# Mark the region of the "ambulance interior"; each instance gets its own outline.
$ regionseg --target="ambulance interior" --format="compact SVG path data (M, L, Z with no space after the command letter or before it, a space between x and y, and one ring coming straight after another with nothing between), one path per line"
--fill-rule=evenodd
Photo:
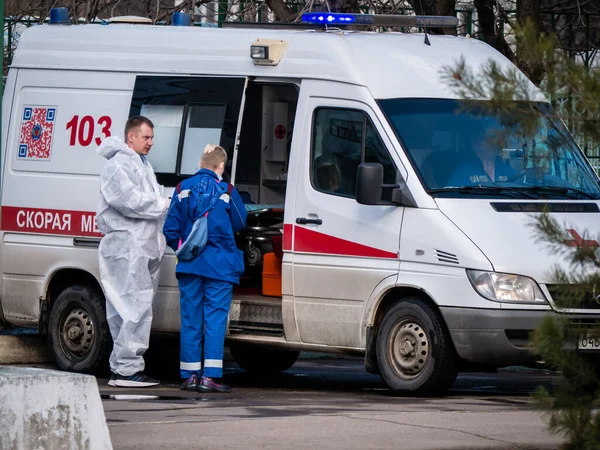
M298 85L291 83L274 83L268 80L248 79L243 103L245 79L224 77L140 76L136 77L130 112L130 116L141 114L150 118L154 124L155 137L152 150L148 157L161 184L172 188L182 180L194 174L204 147L207 143L219 143L230 153L225 177L232 175L248 211L247 228L236 235L239 249L243 249L246 269L238 289L239 295L281 297L281 275L283 216L293 123L298 101ZM235 138L239 129L239 141L235 171L232 163Z
M283 219L289 157L294 119L298 100L298 88L294 85L263 83L254 81L248 84L241 127L234 182L244 201L248 213L246 229L238 233L237 238L238 247L243 250L246 270L236 291L240 294L250 294L274 297L281 297L281 278Z

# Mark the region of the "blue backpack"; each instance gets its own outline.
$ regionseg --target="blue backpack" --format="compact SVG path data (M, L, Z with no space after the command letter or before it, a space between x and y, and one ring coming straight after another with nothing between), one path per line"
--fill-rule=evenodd
M184 261L190 261L198 257L206 245L208 234L208 213L216 204L222 194L229 190L223 188L215 181L208 177L203 177L200 182L191 187L188 197L188 209L189 217L194 220L192 230L186 239L175 253L178 259ZM180 193L180 184L176 190ZM208 203L208 207L201 207Z

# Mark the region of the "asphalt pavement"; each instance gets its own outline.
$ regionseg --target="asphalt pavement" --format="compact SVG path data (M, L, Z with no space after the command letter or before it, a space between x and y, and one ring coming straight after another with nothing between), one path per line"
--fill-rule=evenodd
M162 379L161 387L141 389L108 387L105 376L100 376L97 380L114 449L172 450L181 449L399 449L412 450L457 449L465 450L496 449L509 450L558 449L563 437L550 434L543 414L531 400L531 395L540 384L551 389L561 380L558 375L547 371L518 367L508 368L495 373L460 374L452 388L445 397L429 398L392 396L379 376L366 373L360 358L336 357L321 354L303 353L300 360L288 371L270 378L252 376L241 370L229 357L225 362L225 381L233 387L232 394L204 394L179 390L177 338L173 336L153 337L147 357L147 373ZM0 337L0 351L8 348L8 340L16 338L29 353L13 348L13 354L40 357L40 361L26 362L29 366L54 368L43 341L28 331L7 333L6 328Z
M403 449L407 450L474 449L557 449L563 439L549 433L541 413L531 401L530 394L541 384L551 389L559 379L555 374L523 369L503 371L497 374L461 374L448 395L438 398L420 398L392 396L379 377L365 372L360 360L321 357L301 360L289 370L273 378L257 378L245 373L232 362L226 364L225 381L233 386L232 394L206 394L179 391L177 378L164 379L160 388L127 389L107 387L105 379L98 379L106 416L114 447L118 449L360 449Z

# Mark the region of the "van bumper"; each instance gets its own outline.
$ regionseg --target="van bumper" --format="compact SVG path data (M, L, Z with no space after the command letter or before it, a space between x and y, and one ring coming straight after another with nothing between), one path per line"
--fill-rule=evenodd
M557 317L566 315L557 313L551 310L535 311L439 307L445 321L458 355L465 361L498 366L528 364L540 359L531 353L528 340L529 333L535 329L547 316ZM600 320L600 314L588 315L572 315L567 316L574 319L582 318Z

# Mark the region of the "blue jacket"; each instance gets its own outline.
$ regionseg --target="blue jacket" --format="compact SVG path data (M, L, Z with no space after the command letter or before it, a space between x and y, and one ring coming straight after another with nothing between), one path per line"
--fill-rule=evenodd
M212 189L219 183L222 190L229 192L222 195L208 214L208 238L206 246L198 257L190 261L178 261L176 268L176 273L192 274L226 282L239 283L239 277L244 271L244 263L243 252L237 248L234 233L243 229L246 225L246 211L238 191L232 186L224 182L220 182L213 171L206 169L201 169L193 176L181 182L174 193L163 230L168 247L177 250L180 239L184 242L193 227L193 220L189 212L189 189L196 184L200 184L201 188ZM211 196L204 195L199 199L207 205L200 205L207 208L211 201Z

